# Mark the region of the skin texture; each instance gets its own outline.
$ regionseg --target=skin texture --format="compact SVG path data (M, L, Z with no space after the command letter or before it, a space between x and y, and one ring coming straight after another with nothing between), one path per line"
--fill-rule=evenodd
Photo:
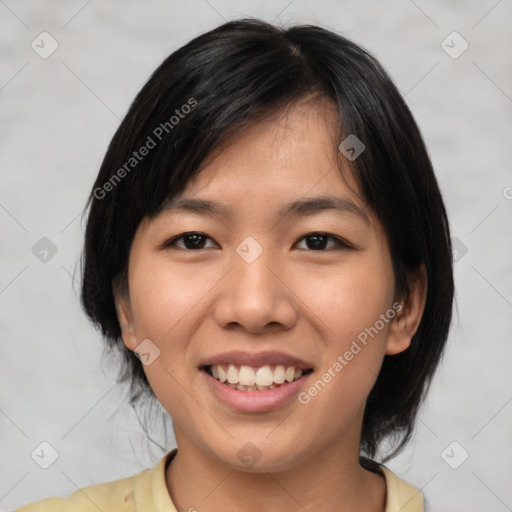
M426 284L424 271L411 280L410 297L395 297L393 268L385 232L372 211L347 186L355 187L346 159L343 180L337 165L333 126L338 122L332 103L301 101L271 119L244 128L213 152L199 175L187 185L184 196L218 201L233 211L232 219L167 210L151 221L142 220L131 247L128 271L129 295L116 294L116 304L126 346L132 351L147 337L160 349L160 355L144 369L155 395L172 417L179 453L167 468L166 483L179 512L193 507L200 511L297 511L302 510L383 512L385 508L386 492L384 478L360 467L358 462L361 426L366 399L376 379L385 354L397 354L408 347L420 321L425 302ZM255 352L278 350L305 360L314 368L305 391L343 354L362 331L371 326L399 300L403 309L306 405L294 399L280 408L262 413L242 413L222 403L206 384L198 367L201 359L232 350ZM367 220L350 212L323 211L312 215L279 218L276 211L287 202L322 195L332 195L349 200L364 212ZM249 265L235 250L248 235L256 239L263 252ZM207 235L202 249L187 249L182 238L172 246L164 243L184 232L199 232ZM236 455L249 440L260 451L261 459L249 469ZM331 234L351 244L354 248L339 247L332 238L320 249L305 236L318 232Z

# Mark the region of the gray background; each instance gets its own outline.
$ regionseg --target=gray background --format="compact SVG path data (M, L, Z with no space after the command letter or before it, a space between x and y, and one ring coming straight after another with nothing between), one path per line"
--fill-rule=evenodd
M125 390L115 384L111 362L102 360L101 339L89 324L79 306L77 265L84 233L80 215L109 142L135 94L164 57L195 36L227 20L249 15L281 23L316 23L353 39L373 52L391 74L413 112L426 139L444 196L459 251L456 265L457 309L445 358L420 416L414 439L404 453L387 466L424 491L433 511L512 511L512 373L509 369L512 358L512 188L511 158L512 68L510 64L512 1L342 1L280 0L261 2L219 0L163 1L28 1L0 0L0 334L1 338L0 405L0 509L6 510L52 495L66 495L82 486L124 477L153 465L162 455L145 437L139 423L123 402ZM45 440L58 452L58 459L44 470L29 456ZM60 46L45 60L30 47L42 31L48 31ZM440 43L455 30L470 44L457 59L448 55ZM32 252L33 246L47 236L58 250L43 263ZM464 43L453 36L446 41L456 53Z

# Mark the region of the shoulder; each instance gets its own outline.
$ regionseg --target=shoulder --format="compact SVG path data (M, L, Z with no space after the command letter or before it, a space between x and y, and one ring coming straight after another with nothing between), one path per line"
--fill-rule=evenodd
M146 481L153 470L146 469L133 476L109 482L87 486L79 489L65 497L53 497L34 502L17 509L13 512L98 512L99 509L103 512L136 512L135 499L135 493L136 489L142 486L147 485Z
M387 495L386 508L385 512L424 512L424 502L423 495L419 489L401 479L389 469L380 464L378 471L382 473L386 481Z
M145 469L130 477L80 488L66 497L54 497L31 503L15 510L15 512L128 512L164 510L170 512L177 512L168 493L165 480L165 468L177 452L175 448L161 458L153 469ZM139 508L143 503L143 509Z

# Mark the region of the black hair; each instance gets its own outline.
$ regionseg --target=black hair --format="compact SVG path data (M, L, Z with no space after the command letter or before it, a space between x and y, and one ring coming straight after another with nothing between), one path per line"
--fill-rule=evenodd
M418 329L408 349L396 355L385 356L381 370L367 400L361 434L361 453L373 458L384 440L394 440L395 455L410 438L418 411L443 352L451 320L454 289L450 234L445 208L424 141L408 107L385 70L369 52L344 37L318 26L304 25L283 28L255 19L243 19L226 23L195 38L168 56L154 72L134 100L110 143L84 211L89 211L82 257L82 280L81 301L87 315L102 332L108 349L123 356L119 381L129 381L132 403L152 392L139 359L123 344L112 288L127 290L127 268L129 253L135 232L144 217L154 218L167 200L181 193L191 178L200 172L206 157L229 135L308 96L331 101L339 112L339 142L352 133L365 145L365 151L349 164L364 199L377 215L387 234L393 265L397 295L407 296L409 277L424 264L428 282L425 310Z

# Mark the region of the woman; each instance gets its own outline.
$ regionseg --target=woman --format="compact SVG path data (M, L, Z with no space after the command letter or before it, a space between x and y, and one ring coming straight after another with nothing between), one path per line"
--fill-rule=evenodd
M232 21L198 37L168 56L140 91L112 140L90 196L83 262L82 302L88 316L101 330L109 347L123 354L122 380L130 382L133 402L157 399L172 418L177 448L168 452L155 467L128 478L83 488L66 498L51 498L23 507L19 511L216 511L221 510L423 512L423 494L378 462L396 454L410 438L417 412L444 349L451 318L453 282L449 229L443 202L423 140L407 106L385 71L371 55L347 39L319 27L301 26L282 29L258 20ZM395 442L393 453L383 453L383 442Z

